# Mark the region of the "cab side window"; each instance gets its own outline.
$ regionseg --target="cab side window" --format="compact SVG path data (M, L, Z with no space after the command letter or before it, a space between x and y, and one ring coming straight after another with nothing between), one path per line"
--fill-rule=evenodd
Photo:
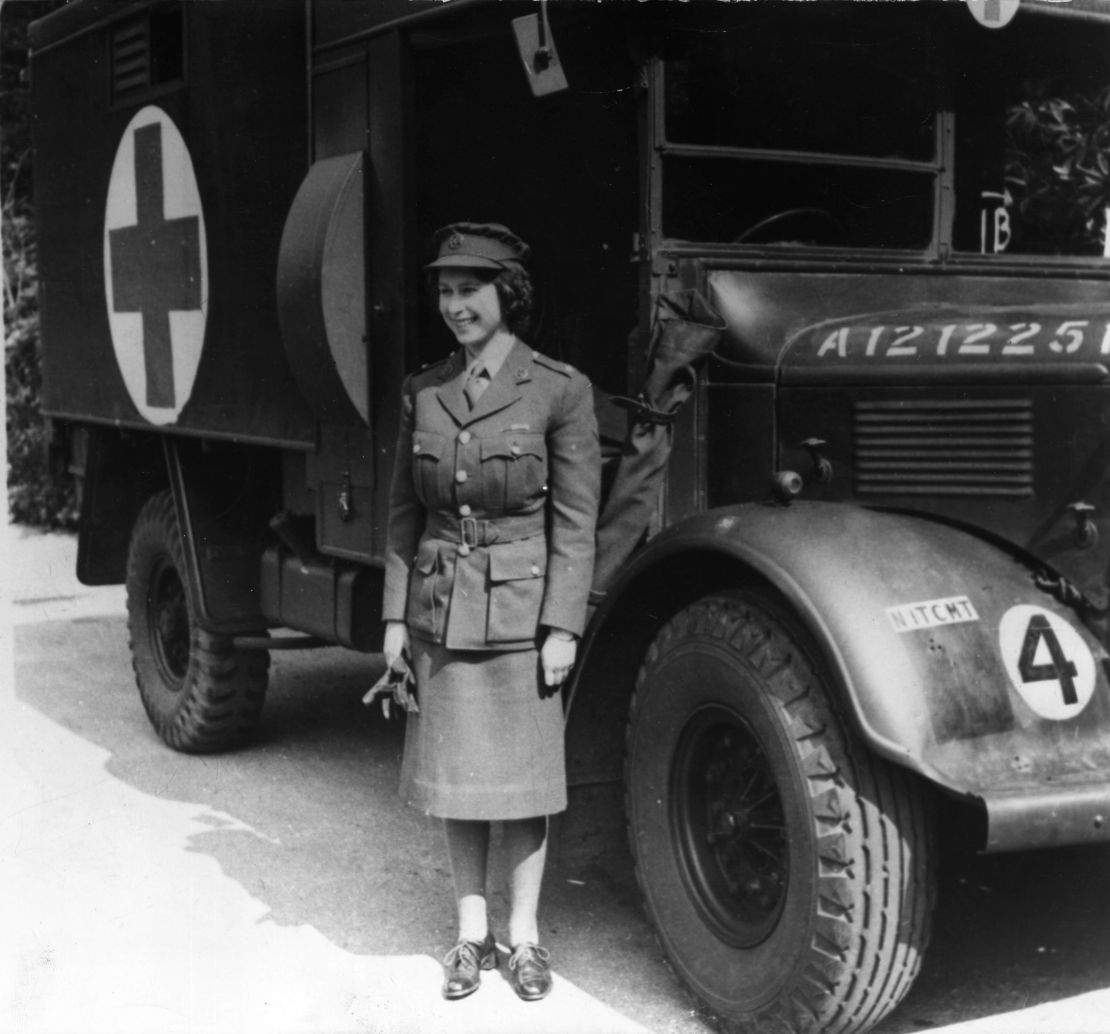
M782 243L884 248L924 248L931 238L935 178L938 172L934 49L927 20L884 9L907 5L875 5L867 19L844 19L840 10L825 12L817 5L807 5L804 34L797 19L784 16L778 5L749 5L740 13L730 6L729 17L716 24L703 18L669 30L662 45L664 57L665 157L663 203L665 236L695 240L759 244Z

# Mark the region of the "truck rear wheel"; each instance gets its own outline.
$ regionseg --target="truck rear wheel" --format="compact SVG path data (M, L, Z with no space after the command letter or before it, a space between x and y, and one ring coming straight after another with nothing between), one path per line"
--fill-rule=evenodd
M744 591L707 597L682 610L657 634L639 674L627 735L626 798L630 840L640 887L665 953L680 977L727 1031L845 1034L869 1028L899 1003L917 974L930 931L932 901L932 841L924 799L907 773L869 754L848 734L831 703L827 678L805 634L787 612L763 593Z
M213 752L239 743L256 726L265 697L269 664L269 651L237 649L230 638L210 633L197 625L195 601L191 598L185 566L183 542L171 493L162 491L146 501L133 527L128 558L126 590L132 663L142 703L156 732L170 747L187 752Z

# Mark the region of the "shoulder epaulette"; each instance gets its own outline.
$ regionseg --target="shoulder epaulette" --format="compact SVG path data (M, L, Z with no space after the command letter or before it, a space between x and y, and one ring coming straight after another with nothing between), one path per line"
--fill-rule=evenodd
M445 364L449 362L451 356L425 364L405 376L402 386L402 391L406 393L419 390L426 387L431 383L435 383L437 378L444 378Z
M575 368L569 364L558 360L553 359L533 349L532 356L533 361L549 369L569 377L575 373Z
M412 375L412 381L418 381L422 386L439 379L444 381L458 371L456 367L457 353L452 353L447 356L424 365Z
M450 361L453 356L449 355L442 358L422 365L417 372L420 373L424 373L434 369Z

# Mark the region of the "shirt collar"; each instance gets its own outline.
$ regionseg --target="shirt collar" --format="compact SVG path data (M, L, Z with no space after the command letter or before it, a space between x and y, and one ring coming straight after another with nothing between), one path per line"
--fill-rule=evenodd
M515 336L509 336L495 340L486 345L477 357L472 356L464 347L463 356L467 373L479 364L484 367L490 380L494 378L517 342Z

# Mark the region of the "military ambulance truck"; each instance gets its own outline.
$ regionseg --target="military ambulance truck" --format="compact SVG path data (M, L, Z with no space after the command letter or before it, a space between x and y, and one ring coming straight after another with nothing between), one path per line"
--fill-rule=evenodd
M403 376L450 351L420 273L430 232L457 219L506 222L533 245L541 305L533 347L590 375L607 444L607 507L641 509L602 551L592 617L566 698L571 798L618 787L645 907L675 972L724 1030L853 1032L870 1028L905 996L928 944L938 830L963 828L982 851L1056 847L1110 839L1110 484L1110 5L1103 0L870 3L600 3L368 0L76 0L33 25L31 57L46 408L58 453L82 486L78 573L85 584L125 583L138 692L156 731L173 749L197 752L229 748L260 720L271 649L328 644L377 650L386 508ZM542 463L491 443L483 463ZM683 352L689 331L708 328L710 346Z

